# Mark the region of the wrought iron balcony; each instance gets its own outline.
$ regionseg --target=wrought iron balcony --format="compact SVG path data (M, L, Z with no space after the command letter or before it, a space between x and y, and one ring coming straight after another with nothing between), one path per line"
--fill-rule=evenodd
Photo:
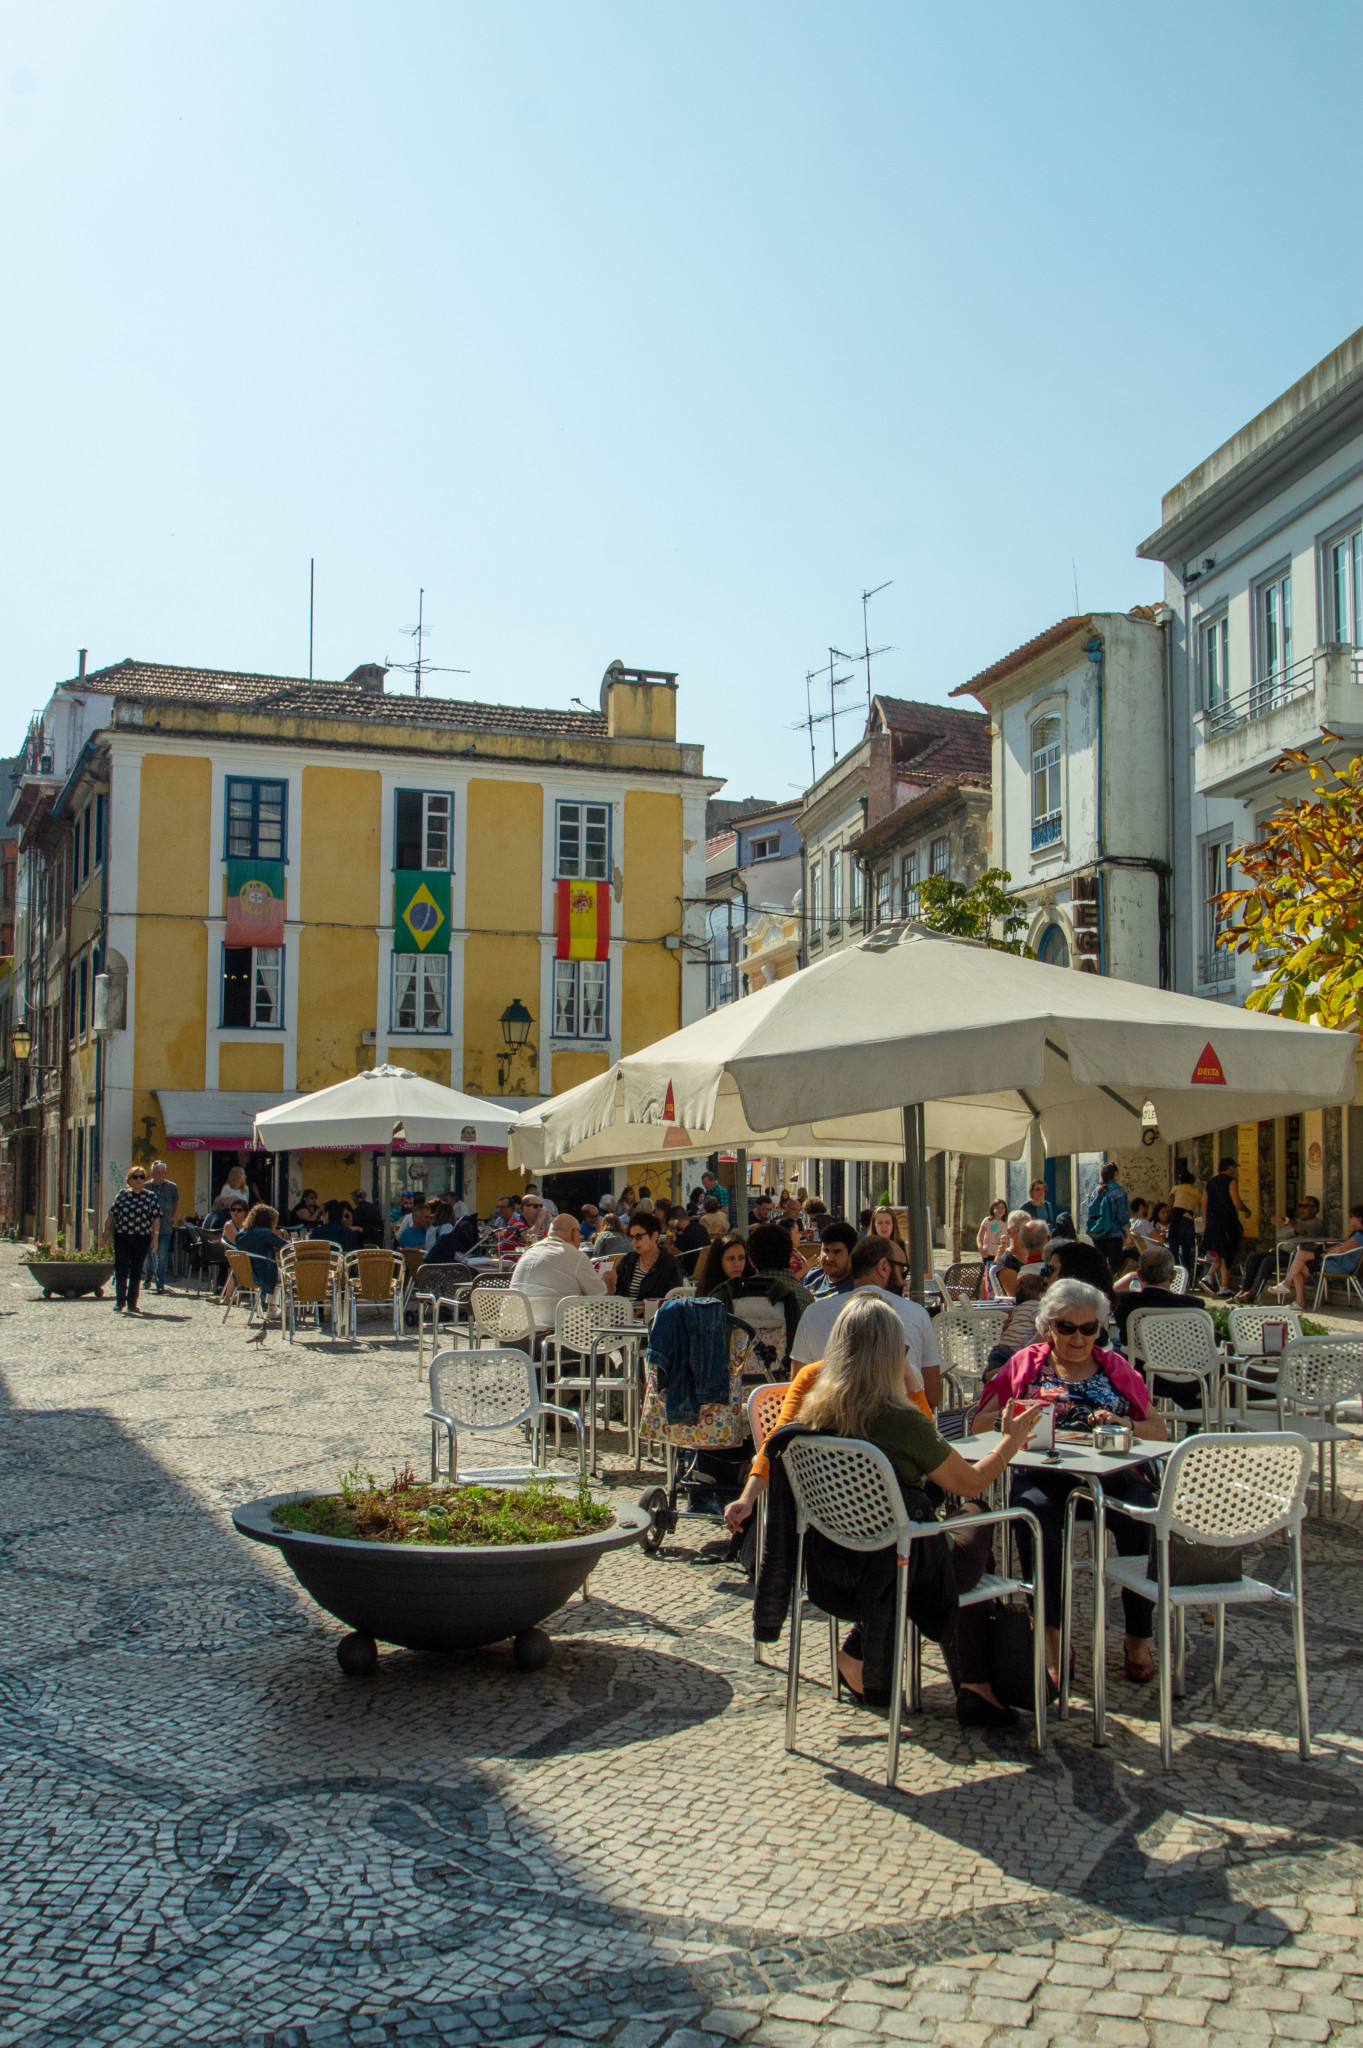
M1363 663L1359 649L1343 644L1324 645L1246 690L1203 709L1198 715L1202 744L1195 750L1194 787L1202 794L1248 795L1260 786L1277 758L1288 748L1318 748L1322 726L1353 738L1363 735Z
M1031 835L1032 850L1036 851L1060 840L1062 833L1062 812L1057 810L1033 821Z

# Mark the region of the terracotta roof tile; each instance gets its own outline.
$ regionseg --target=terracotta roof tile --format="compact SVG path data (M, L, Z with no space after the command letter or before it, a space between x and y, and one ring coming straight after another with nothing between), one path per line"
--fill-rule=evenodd
M353 683L182 667L130 659L70 680L64 687L89 690L129 701L198 704L221 708L248 702L255 709L303 716L366 719L494 733L522 733L551 737L600 738L608 726L604 714L495 705L427 696L421 698L365 691Z

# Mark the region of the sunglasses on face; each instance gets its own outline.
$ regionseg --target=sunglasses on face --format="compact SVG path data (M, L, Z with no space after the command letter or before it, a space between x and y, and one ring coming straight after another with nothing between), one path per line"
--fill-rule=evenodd
M1067 1337L1081 1336L1085 1338L1095 1337L1099 1328L1098 1321L1091 1321L1080 1324L1062 1320L1058 1320L1051 1326L1057 1334Z
M641 1243L645 1241L649 1234L642 1231L631 1231L629 1235L632 1241L636 1243Z

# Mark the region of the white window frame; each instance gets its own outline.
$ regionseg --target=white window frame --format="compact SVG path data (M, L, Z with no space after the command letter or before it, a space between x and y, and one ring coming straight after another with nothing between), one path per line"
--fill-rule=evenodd
M612 808L610 802L575 800L557 800L555 808L555 878L609 881L611 872ZM584 841L598 830L603 836L603 850L593 851ZM575 847L565 855L565 843Z
M877 926L891 921L893 917L894 895L894 874L893 863L891 862L876 872L875 885L875 922Z
M863 905L864 878L862 864L855 855L849 853L848 858L849 871L848 884L848 915L849 925L861 916Z
M450 962L448 954L394 953L392 958L391 1003L391 1033L406 1035L449 1036L449 1010ZM403 1021L403 1005L410 1006L410 1021Z
M417 797L421 804L420 835L422 856L417 872L449 872L452 867L454 840L454 796L452 792L430 791L403 786L394 791L393 840L393 860L395 872L399 871L397 810L399 800L404 797ZM439 838L444 835L444 858L433 858L431 853L439 851Z
M1215 945L1215 938L1223 926L1210 904L1209 898L1229 886L1229 866L1226 857L1235 839L1228 830L1203 836L1198 845L1198 880L1199 950L1197 965L1198 982L1203 987L1218 986L1235 981L1235 956Z
M780 834L772 836L751 839L749 847L749 859L753 862L778 858L780 850Z
M931 875L949 877L951 868L951 853L949 836L941 835L931 840L929 848L929 871Z
M1321 638L1330 642L1363 646L1363 523L1356 517L1351 524L1328 535L1321 543L1321 580L1325 629Z
M809 901L808 911L809 921L809 944L821 946L823 939L822 915L823 911L823 862L821 857L810 864L808 871Z
M830 850L828 857L828 924L830 935L841 926L843 911L843 849L839 846Z
M919 850L915 848L901 856L901 908L904 919L915 920L919 915L920 861Z
M1031 719L1028 726L1031 851L1035 856L1062 844L1064 836L1064 720L1058 708L1040 709ZM1054 727L1054 737L1043 737L1044 730Z
M1253 595L1255 710L1261 712L1271 708L1286 685L1292 665L1292 577L1290 561L1255 583Z
M1209 723L1214 729L1228 720L1231 694L1229 660L1229 610L1224 606L1217 612L1198 623L1198 669L1200 706L1209 716Z
M284 1030L285 964L285 948L228 948L224 942L221 951L221 990L219 1008L219 1029L228 1032L243 1030ZM225 956L228 951L250 950L251 956L249 973L248 1020L244 1023L228 1022L225 1016L226 979Z
M610 1037L609 963L605 961L555 960L553 964L554 1039L601 1043Z

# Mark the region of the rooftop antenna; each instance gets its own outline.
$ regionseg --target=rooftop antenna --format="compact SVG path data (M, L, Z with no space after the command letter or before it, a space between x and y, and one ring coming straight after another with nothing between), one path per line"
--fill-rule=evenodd
M315 588L315 558L310 558L309 613L309 642L308 673L309 681L313 679L314 608Z
M827 667L829 690L829 710L818 714L812 712L811 688L815 677L824 677L824 666L806 673L807 717L794 723L792 730L808 729L811 752L811 780L817 779L814 743L814 727L830 722L834 762L837 758L836 738L837 690L855 679L851 674L838 677L834 674L836 659L840 658L835 649L830 648Z
M415 625L401 630L415 642L415 658L413 662L391 664L395 668L414 675L415 697L421 698L423 675L434 673L470 674L469 669L442 667L424 662L424 636L434 629L424 627L424 586L419 591L418 621Z
M863 659L865 663L866 675L868 715L871 707L871 663L873 654L877 656L885 652L892 651L888 645L872 651L869 646L868 611L869 601L886 588L890 587L894 579L890 579L881 585L869 590L863 590L861 597L863 612L864 650Z

